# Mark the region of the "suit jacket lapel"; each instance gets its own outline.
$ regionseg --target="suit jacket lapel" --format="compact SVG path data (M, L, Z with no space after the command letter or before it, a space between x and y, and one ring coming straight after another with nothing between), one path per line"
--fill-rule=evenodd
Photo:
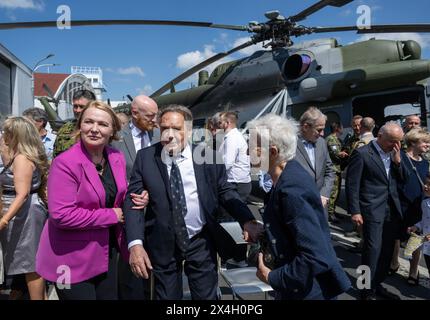
M201 207L206 209L207 212L211 212L209 211L207 206L209 202L206 200L207 198L208 191L206 187L207 186L206 179L205 171L205 167L204 163L199 163L201 164L196 163L193 157L193 165L195 176L196 181L199 200ZM196 146L194 144L192 147L192 153L194 156L194 150Z
M106 199L105 190L102 183L97 171L94 165L90 159L90 157L88 153L79 140L77 148L77 152L80 152L82 156L82 160L81 165L83 169L84 173L88 180L91 185L98 196L100 204L100 207L104 207Z
M387 180L388 182L388 179L385 167L382 160L380 155L378 151L371 141L369 151L371 158L377 165L383 173L384 176Z
M97 195L99 199L100 205L100 207L104 207L106 199L105 190L96 169L95 168L94 164L89 161L86 161L82 163L83 170L88 180L92 186Z
M298 148L298 149L308 164L308 165L315 173L315 168L313 166L306 150L300 136L299 137L297 142Z
M315 144L315 150L314 148L315 156L315 168L316 176L319 177L321 173L322 169L325 166L326 162L324 158L323 160L323 146L320 144L325 143L325 140L321 138L318 138L317 142Z
M126 147L131 159L135 159L136 157L136 149L134 143L133 137L131 131L129 127L129 125L126 125L123 130L123 134L124 133L122 137L124 141L124 143Z
M164 183L169 200L170 202L171 200L171 194L169 176L167 171L167 167L163 162L162 158L161 157L162 146L163 145L159 144L156 151L155 156L155 160L158 167Z
M124 194L123 190L126 190L127 185L126 178L126 173L124 170L125 167L120 163L120 158L118 154L111 152L110 147L107 151L108 162L109 162L114 179L117 186L118 191L116 196L115 203L116 204L120 203Z

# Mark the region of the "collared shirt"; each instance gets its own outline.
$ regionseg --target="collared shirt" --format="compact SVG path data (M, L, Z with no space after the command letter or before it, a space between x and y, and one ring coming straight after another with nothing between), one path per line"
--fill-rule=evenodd
M195 176L191 147L187 144L182 153L174 157L170 157L167 152L163 149L162 153L162 158L167 167L167 171L170 179L170 173L173 161L175 161L179 169L181 175L186 201L187 213L184 218L189 238L190 238L199 233L206 223L206 220L201 209L198 195L197 184ZM128 249L137 244L143 244L141 240L133 240L128 245Z
M315 143L313 143L303 139L302 141L305 149L307 153L313 167L315 170Z
M224 140L220 147L219 152L223 155L223 159L226 169L227 177L228 182L241 183L247 183L251 182L250 167L250 158L248 154L248 145L245 139L238 129L234 128L227 133L224 137Z
M170 157L164 149L163 150L165 162L170 179L170 173L173 161L175 161L179 169L181 176L186 200L187 212L184 218L188 233L190 238L199 233L202 229L205 223L206 223L205 218L200 207L193 161L192 156L191 147L187 144L182 153L174 157Z
M53 157L54 145L55 141L57 136L48 131L47 130L47 134L45 136L41 137L42 143L44 144L45 152L49 161L51 161Z
M132 121L130 121L130 128L136 152L142 149L142 134L143 136L144 144L143 148L145 148L151 146L151 142L147 131L142 132L139 128L134 125Z
M360 140L369 141L375 140L375 137L374 137L372 132L366 132L360 135Z
M371 141L376 148L377 149L383 163L386 171L387 176L388 178L390 170L391 164L391 154L389 151L388 153L384 152L381 148L377 143L376 140Z

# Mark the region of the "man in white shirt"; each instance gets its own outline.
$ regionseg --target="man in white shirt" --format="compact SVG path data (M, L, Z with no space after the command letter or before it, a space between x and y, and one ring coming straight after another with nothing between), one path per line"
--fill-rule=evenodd
M219 127L225 131L224 139L220 147L219 152L223 155L223 159L227 174L227 180L235 185L242 200L245 202L251 191L251 178L250 159L248 153L248 145L245 139L237 128L237 124L238 118L236 112L225 112L221 114Z
M401 299L383 287L381 285L388 273L393 254L395 241L400 235L403 217L397 189L398 183L403 179L404 171L401 164L400 151L400 142L403 136L403 132L400 126L393 122L389 122L380 129L377 139L364 146L356 149L353 153L347 170L346 181L346 191L348 211L354 224L363 228L363 244L361 264L370 267L371 288L361 290L361 299L366 300L375 300L375 294L390 299Z
M124 205L125 226L130 256L130 266L137 277L148 278L151 272L154 278L155 300L181 300L183 295L182 274L184 270L188 280L192 298L198 300L217 299L218 280L216 262L216 249L221 249L219 226L215 218L215 213L219 204L224 205L243 227L245 240L255 241L262 230L260 225L255 221L251 212L240 198L236 190L227 180L224 165L214 162L215 155L210 148L194 149L188 144L192 127L192 115L189 109L182 106L172 105L162 110L160 117L161 142L143 150L137 155ZM149 202L144 216L141 210L136 210L129 195L133 193L139 194L144 190L149 191ZM211 160L205 163L202 159Z
M30 108L23 111L23 116L31 120L35 125L38 130L40 136L43 144L44 144L45 152L48 158L48 161L52 161L54 145L56 139L56 135L46 129L46 126L48 122L48 116L45 110L38 108Z

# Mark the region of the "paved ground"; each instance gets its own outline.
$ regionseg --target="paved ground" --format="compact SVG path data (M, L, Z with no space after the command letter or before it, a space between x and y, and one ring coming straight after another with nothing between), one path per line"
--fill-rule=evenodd
M344 217L339 224L330 224L331 232L334 248L341 263L351 280L354 286L350 291L340 296L339 300L358 300L358 292L354 289L356 281L357 275L355 270L360 263L360 255L350 251L359 240L358 238L349 238L344 236L344 232L350 230L351 226L349 216L347 216L344 207L343 197L341 197L340 205L337 208L337 212ZM398 273L388 278L384 284L390 291L399 295L405 300L430 300L430 282L428 272L423 261L420 262L419 272L420 272L420 286L409 286L406 281L408 273L408 261L400 257L400 267ZM219 283L221 296L223 300L232 300L231 290L221 276ZM250 199L257 201L250 204L250 208L258 219L261 219L258 209L262 206L258 203L258 199ZM265 298L264 294L260 293L258 294L250 294L243 296L247 300L260 300ZM57 299L55 291L50 288L49 297L52 301ZM0 293L0 300L8 298L5 294L9 292L3 292L3 294ZM271 299L270 295L268 298Z

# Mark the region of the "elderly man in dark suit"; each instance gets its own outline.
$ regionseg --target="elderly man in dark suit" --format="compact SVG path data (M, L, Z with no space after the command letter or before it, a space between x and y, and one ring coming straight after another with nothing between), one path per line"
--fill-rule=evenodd
M216 299L218 283L216 263L216 251L215 246L218 227L215 214L220 202L243 227L245 240L257 240L261 226L255 221L251 212L241 199L233 185L228 183L224 164L213 162L216 157L211 149L203 147L193 147L188 143L192 128L192 115L188 108L181 106L173 105L163 109L159 118L161 137L161 142L138 152L131 178L124 208L126 232L130 254L130 264L133 272L139 277L148 278L149 272L154 274L155 299L182 299L182 276L183 268L188 278L192 299ZM144 216L140 210L133 209L130 193L139 194L146 189L149 194L149 202Z
M274 114L269 114L259 119L252 121L248 124L251 136L250 143L250 152L252 163L268 164L268 170L273 182L273 188L263 216L266 228L266 235L271 248L274 263L273 270L269 269L263 261L263 257L260 253L257 275L261 280L270 284L277 292L276 299L301 300L324 300L333 299L350 288L350 282L338 261L336 254L331 243L329 227L323 209L318 189L312 179L302 166L293 159L296 151L297 137L297 127L295 121L286 119ZM252 134L257 134L256 139L252 139ZM263 135L265 128L269 134Z
M352 155L347 171L346 182L346 191L348 207L348 213L352 215L352 222L359 226L363 225L363 237L364 241L362 255L362 264L370 267L371 289L362 289L361 296L363 300L375 300L377 295L392 299L401 299L380 285L388 273L394 248L394 244L400 233L402 217L401 207L397 189L398 179L402 180L403 172L400 159L401 142L403 135L403 130L399 125L393 122L389 122L380 129L377 139L362 147L355 150Z
M310 107L300 118L300 131L297 143L297 150L295 160L299 162L306 171L310 174L320 193L321 201L324 208L326 208L329 200L336 174L327 149L327 144L323 138L327 117L318 109L314 107Z
M126 160L126 165L127 181L129 181L137 152L142 149L151 146L159 141L159 131L157 127L157 120L158 106L154 100L144 95L139 95L134 98L131 104L131 119L128 124L125 124L119 134L121 140L112 142L113 147L123 152ZM119 298L123 300L139 300L148 298L149 292L149 285L140 279L136 278L131 271L130 266L121 259L118 260L119 280ZM144 293L146 287L146 296Z

